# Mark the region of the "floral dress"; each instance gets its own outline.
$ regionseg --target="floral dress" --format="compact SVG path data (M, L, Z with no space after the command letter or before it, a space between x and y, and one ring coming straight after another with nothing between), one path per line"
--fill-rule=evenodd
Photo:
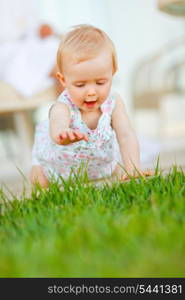
M83 140L66 145L59 145L53 142L49 134L49 120L43 121L36 126L35 140L32 153L32 165L42 165L45 174L48 178L51 176L57 178L61 176L67 179L71 173L73 175L83 166L85 166L89 179L97 179L110 176L114 170L119 159L119 151L115 133L111 125L111 117L113 109L115 105L115 99L113 95L109 95L100 108L102 112L96 129L90 129L82 119L80 111L76 105L72 101L66 89L59 97L57 101L65 103L69 107L71 114L71 119L70 128L79 130L88 136L88 142Z

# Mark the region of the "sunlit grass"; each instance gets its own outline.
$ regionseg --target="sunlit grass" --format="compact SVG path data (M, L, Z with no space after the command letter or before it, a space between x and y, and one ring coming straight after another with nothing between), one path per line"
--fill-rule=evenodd
M185 277L185 174L180 168L174 167L165 177L158 170L153 177L146 179L141 177L137 180L132 179L128 182L122 183L118 182L106 183L97 186L92 183L88 183L86 176L82 178L81 176L62 182L63 188L59 182L53 182L48 190L43 190L38 185L29 198L23 190L21 201L14 196L10 195L13 200L9 201L7 194L1 189L0 194L0 277Z

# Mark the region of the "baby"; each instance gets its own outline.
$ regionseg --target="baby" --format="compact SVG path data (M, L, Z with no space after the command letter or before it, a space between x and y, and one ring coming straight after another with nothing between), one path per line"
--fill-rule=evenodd
M115 174L122 176L122 179L127 179L128 174L137 176L137 171L144 175L148 175L148 172L141 172L139 149L137 138L127 115L123 101L119 95L111 91L112 82L113 76L117 70L117 65L116 52L112 42L105 32L95 27L88 25L79 25L65 35L62 40L57 53L57 63L59 72L55 75L65 89L51 108L49 114L49 120L40 123L36 129L35 139L32 156L32 161L31 180L34 185L37 181L43 187L48 187L50 181L52 177L57 178L60 176L67 179L72 172L77 172L82 165L86 166L89 179L93 180L108 177ZM120 161L122 163L126 172L121 175Z

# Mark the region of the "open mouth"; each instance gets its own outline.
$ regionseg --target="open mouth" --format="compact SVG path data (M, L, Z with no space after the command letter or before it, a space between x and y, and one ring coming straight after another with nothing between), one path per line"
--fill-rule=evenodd
M87 107L93 107L97 102L97 100L93 100L95 101L86 101L84 102Z

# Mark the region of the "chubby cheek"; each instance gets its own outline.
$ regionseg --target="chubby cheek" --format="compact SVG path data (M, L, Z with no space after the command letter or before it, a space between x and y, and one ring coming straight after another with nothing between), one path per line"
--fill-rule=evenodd
M78 90L80 89L72 88L68 88L68 91L71 97L71 98L76 105L81 105L83 102L84 97L82 91Z
M111 84L108 85L104 87L104 88L99 91L99 96L102 101L104 101L108 96L110 92Z

